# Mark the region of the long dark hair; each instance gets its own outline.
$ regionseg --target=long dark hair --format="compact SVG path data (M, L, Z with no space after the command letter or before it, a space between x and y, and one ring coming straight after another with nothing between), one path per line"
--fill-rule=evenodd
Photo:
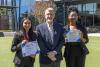
M22 37L25 36L26 36L26 32L24 28L23 27L23 22L28 19L29 20L31 21L31 27L28 32L29 40L29 41L33 40L33 36L35 36L35 33L33 31L33 26L32 19L28 17L26 17L22 19L20 26L20 30L22 33L21 32Z
M67 14L69 14L74 11L78 14L79 14L79 12L77 8L72 6L71 5L68 9Z

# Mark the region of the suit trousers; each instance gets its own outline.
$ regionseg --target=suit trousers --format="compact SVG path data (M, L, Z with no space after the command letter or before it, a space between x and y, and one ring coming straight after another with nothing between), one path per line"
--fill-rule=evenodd
M40 64L40 67L60 67L60 62L62 61L58 61L56 62L52 62L49 64Z

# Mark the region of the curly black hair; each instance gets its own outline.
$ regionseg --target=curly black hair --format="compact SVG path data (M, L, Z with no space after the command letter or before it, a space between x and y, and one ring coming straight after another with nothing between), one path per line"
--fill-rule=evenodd
M72 6L71 5L68 9L68 12L66 13L71 14L69 13L75 11L78 15L79 13L79 12L77 8Z

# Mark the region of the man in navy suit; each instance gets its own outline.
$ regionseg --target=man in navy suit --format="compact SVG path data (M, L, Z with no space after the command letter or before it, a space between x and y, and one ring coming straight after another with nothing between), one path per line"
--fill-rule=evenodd
M60 67L60 63L62 59L62 47L64 43L64 39L63 34L64 31L63 26L58 23L54 21L55 14L55 10L51 7L50 7L46 9L45 12L45 16L46 22L41 24L37 26L38 38L38 42L40 49L39 62L40 60L40 67Z

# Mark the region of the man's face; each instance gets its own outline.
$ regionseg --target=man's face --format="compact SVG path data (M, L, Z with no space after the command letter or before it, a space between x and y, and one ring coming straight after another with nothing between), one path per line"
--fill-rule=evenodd
M49 8L45 10L45 18L47 22L53 22L54 16L55 18L55 13L53 8Z

